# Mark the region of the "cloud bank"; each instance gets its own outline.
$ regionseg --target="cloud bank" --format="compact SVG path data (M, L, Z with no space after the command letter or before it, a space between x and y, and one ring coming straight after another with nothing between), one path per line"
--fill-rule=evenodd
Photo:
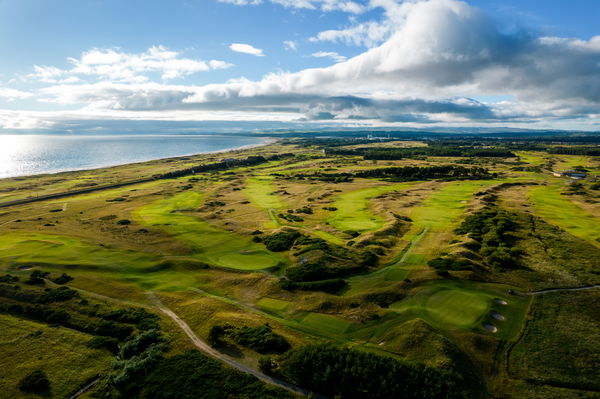
M597 130L600 116L600 35L587 40L573 38L541 37L526 31L506 33L489 17L475 7L456 0L397 1L391 0L372 0L368 5L385 9L382 20L369 25L359 24L342 31L321 32L314 40L345 40L370 47L360 54L347 60L335 52L312 52L313 57L329 57L337 63L327 67L269 74L256 81L240 78L223 83L200 86L169 84L149 81L144 73L152 70L165 80L203 71L232 66L224 61L204 61L187 59L162 47L154 47L139 55L124 54L115 50L92 50L71 61L73 68L65 71L51 66L36 67L34 76L43 81L54 84L40 89L36 94L39 101L68 105L80 105L89 112L173 112L198 112L198 120L209 110L233 113L239 117L268 120L356 122L393 125L468 124L485 124L503 126L546 124L552 121L570 120ZM348 12L364 12L364 5L346 1L270 0L286 7L341 10ZM234 51L263 57L262 50L246 44L234 43L229 47ZM99 81L88 83L64 80L89 76L100 77ZM490 96L502 96L508 100L488 103L480 99ZM220 0L237 5L257 4L261 1ZM11 98L6 91L0 90L0 96Z

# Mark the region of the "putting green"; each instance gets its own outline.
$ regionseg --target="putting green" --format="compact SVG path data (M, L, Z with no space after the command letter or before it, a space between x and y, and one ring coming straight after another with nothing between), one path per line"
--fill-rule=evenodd
M232 232L225 231L194 216L184 214L200 205L202 197L200 193L188 191L167 199L159 200L140 208L134 212L135 218L141 223L159 228L175 236L190 246L194 252L193 256L210 264L230 268L242 270L259 270L269 268L286 263L286 259L279 255L267 251L247 238Z
M483 295L478 293L447 289L437 292L430 297L425 304L425 308L431 317L444 324L462 327L471 327L483 316L490 306L490 299L487 295Z
M556 225L573 235L583 239L597 246L600 244L597 240L600 239L600 219L587 212L569 200L569 197L560 194L562 187L558 185L551 186L538 186L529 191L529 199L538 215L549 223Z
M453 330L458 329L490 334L483 326L485 322L497 327L497 332L492 334L502 339L509 340L516 339L523 326L523 321L527 311L531 298L525 297L512 296L507 294L508 286L488 283L478 283L463 281L439 280L424 284L415 294L391 305L390 309L398 313L403 320L419 318L436 328L444 330ZM504 316L504 320L496 320L490 315L493 310ZM503 305L496 300L504 300L507 305Z
M401 183L365 188L345 193L336 198L334 205L337 209L328 221L332 226L341 231L346 231L350 230L360 232L374 231L382 228L384 224L384 220L371 212L369 200L374 197L391 191L404 189L416 183Z

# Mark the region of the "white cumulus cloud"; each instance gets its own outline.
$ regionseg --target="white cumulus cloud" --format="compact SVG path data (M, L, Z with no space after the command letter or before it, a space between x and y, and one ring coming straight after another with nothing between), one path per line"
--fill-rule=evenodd
M179 52L169 50L163 46L155 46L142 53L134 54L122 52L117 49L93 49L82 53L81 58L69 58L68 61L73 65L71 69L62 69L52 66L34 66L34 73L28 76L45 82L54 83L67 83L75 81L81 77L88 77L128 82L143 82L149 80L148 73L158 73L162 79L168 80L214 69L230 68L232 64L218 60L206 61L182 57Z
M229 47L232 51L242 53L248 54L261 57L265 55L262 49L260 49L248 44L238 43L232 43Z

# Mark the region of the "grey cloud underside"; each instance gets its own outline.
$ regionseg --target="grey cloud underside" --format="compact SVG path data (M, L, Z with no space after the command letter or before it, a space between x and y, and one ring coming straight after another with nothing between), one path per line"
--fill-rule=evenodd
M396 100L379 100L354 96L344 96L328 97L316 95L286 94L245 97L217 98L211 101L195 103L181 103L190 93L174 93L170 95L161 95L154 98L133 96L120 103L117 108L122 109L141 111L154 110L192 110L215 111L237 110L247 112L282 112L303 114L305 120L323 120L339 118L352 119L373 119L394 122L433 122L432 118L424 114L452 114L475 120L497 120L507 118L496 114L489 106L473 100L463 99L459 102L451 101L431 101L420 99ZM518 116L511 114L511 119Z

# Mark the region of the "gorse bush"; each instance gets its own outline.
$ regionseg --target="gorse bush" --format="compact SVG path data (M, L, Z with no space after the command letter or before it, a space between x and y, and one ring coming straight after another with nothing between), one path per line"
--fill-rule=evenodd
M263 240L268 250L275 252L285 251L290 249L294 243L301 235L298 231L284 231L280 232L274 233L264 238Z

